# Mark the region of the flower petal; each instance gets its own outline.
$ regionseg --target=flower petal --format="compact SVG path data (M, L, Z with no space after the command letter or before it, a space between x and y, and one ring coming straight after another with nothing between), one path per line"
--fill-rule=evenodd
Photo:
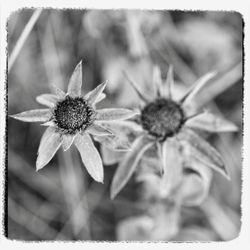
M167 77L166 80L165 85L165 89L164 93L167 98L172 99L172 94L174 83L173 68L173 67L171 64L168 69Z
M154 66L153 71L153 86L155 90L155 97L160 96L162 92L163 86L161 76L161 72L159 66Z
M189 129L183 129L183 131L178 134L178 138L183 147L183 151L186 156L188 157L192 157L201 162L207 166L215 170L220 173L228 179L229 179L228 171L227 170L221 157L221 156L215 148L214 148L202 138L200 136L193 132Z
M102 83L96 87L96 88L85 95L84 98L88 101L89 105L93 105L97 102L100 101L100 96L104 90L107 84L107 81L106 81Z
M93 124L88 128L87 132L95 136L99 136L112 135L112 132L105 128L100 125L93 123L95 124Z
M104 93L102 93L99 95L98 96L95 103L101 102L102 100L106 98L106 94Z
M36 97L36 101L41 104L49 107L52 108L55 106L58 100L58 97L56 95L52 94L42 94Z
M96 110L96 118L95 116L96 121L109 121L124 120L128 119L140 113L138 112L140 111L134 110L125 109L119 108L109 108L107 109L102 109Z
M103 183L103 179L104 177L102 160L89 135L85 133L85 134L82 135L78 134L75 139L74 142L76 146L80 153L82 161L84 164L88 172L95 181Z
M63 139L62 144L63 150L66 151L69 149L73 142L75 138L75 135L66 134L68 135L63 135Z
M9 115L13 118L26 122L44 122L48 121L51 117L52 114L51 113L49 109L37 109L35 110L31 110L20 113L13 115Z
M57 97L61 99L64 98L65 98L66 94L64 91L54 85L52 85L52 86Z
M119 166L113 178L111 186L111 199L115 199L114 198L126 184L132 175L136 168L138 163L140 160L145 151L154 144L154 142L144 135L142 135L136 139L132 147L131 151L129 151L119 165Z
M204 112L192 118L188 119L185 125L191 128L197 128L203 130L205 130L211 132L223 132L238 131L238 127L234 124L228 120L227 120L222 117L220 117L208 112Z
M46 165L47 165L50 160L52 159L56 152L59 148L62 142L62 138L60 134L56 132L54 128L50 127L48 128L47 128L41 139L38 151L38 155L36 163L36 169L37 171L41 169Z
M138 95L140 97L141 101L143 101L145 103L149 103L151 100L146 94L142 92L138 86L139 85L132 80L130 78L127 74L128 73L123 72L123 73L125 77L131 85Z
M212 72L208 73L203 76L196 81L182 98L180 101L182 104L183 102L183 108L186 110L188 110L188 107L190 104L201 90L204 89L204 88L216 74L215 72Z
M81 95L82 79L82 61L80 61L77 66L76 66L72 75L69 82L68 89L67 93L72 97L76 97Z

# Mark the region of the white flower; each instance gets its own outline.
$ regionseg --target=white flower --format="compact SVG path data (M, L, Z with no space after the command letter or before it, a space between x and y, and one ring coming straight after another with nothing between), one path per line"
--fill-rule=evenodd
M90 135L93 135L97 138L112 135L111 131L103 127L101 123L106 123L111 125L113 121L128 119L136 114L136 112L128 109L96 109L95 105L102 100L106 95L102 93L107 83L107 82L102 83L93 90L84 96L81 95L82 77L82 63L80 62L76 67L70 79L67 92L66 94L62 90L55 88L57 94L42 94L36 98L37 102L49 107L45 109L39 109L27 111L10 116L16 119L27 122L43 122L43 125L48 126L41 140L38 151L38 155L36 163L36 169L39 170L47 165L61 145L64 151L68 150L73 142L80 153L83 162L89 174L98 182L103 182L103 166L101 158L91 139Z

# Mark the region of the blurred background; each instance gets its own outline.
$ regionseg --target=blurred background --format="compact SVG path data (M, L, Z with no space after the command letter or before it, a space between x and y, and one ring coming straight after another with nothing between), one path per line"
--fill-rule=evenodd
M83 59L83 92L87 92L105 80L109 81L106 91L107 97L98 107L137 107L139 100L134 91L125 79L122 72L126 71L129 76L140 84L145 91L149 91L152 79L152 66L158 64L162 72L162 78L166 77L167 69L170 64L174 66L176 84L184 89L191 85L197 78L210 71L218 71L218 76L209 91L209 95L216 97L207 104L213 111L224 116L235 123L240 128L239 132L216 135L207 135L209 140L222 154L231 175L231 181L226 180L218 174L214 173L209 197L199 207L182 207L178 229L174 233L163 236L161 240L185 241L190 240L211 241L224 241L233 239L239 234L241 214L241 161L242 139L242 55L243 21L240 13L228 12L148 11L124 10L83 10L23 9L10 15L8 22L8 52L9 56L8 83L8 115L32 109L43 108L34 100L37 95L50 92L52 84L66 90L69 78L78 62ZM60 149L50 163L41 171L35 172L35 164L39 142L45 128L33 123L25 123L8 118L8 128L7 201L7 214L6 231L8 238L22 240L99 240L112 241L129 239L128 232L121 230L121 223L143 212L143 206L138 200L138 185L133 178L115 200L109 200L110 183L117 165L106 165L104 184L95 183L86 172L74 147L65 152ZM155 240L148 236L140 240ZM13 51L18 54L13 60ZM207 98L207 92L201 98ZM96 147L100 150L100 146L97 142Z

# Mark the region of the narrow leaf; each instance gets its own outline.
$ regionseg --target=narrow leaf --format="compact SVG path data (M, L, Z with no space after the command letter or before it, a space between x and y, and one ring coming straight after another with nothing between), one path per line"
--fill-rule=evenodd
M146 94L142 92L138 86L137 82L136 84L133 80L131 80L127 74L128 73L123 72L123 73L125 77L131 85L136 92L140 98L142 102L143 101L145 103L149 103L151 100Z
M50 119L52 115L49 109L36 109L38 110L33 110L27 111L13 115L10 115L10 117L26 122L46 122Z
M119 166L113 178L111 186L111 199L114 199L115 197L121 190L124 187L135 170L137 165L145 151L150 147L152 146L154 142L150 140L147 136L143 135L136 139L132 147L131 151L129 151L119 165Z
M71 96L74 97L80 96L81 95L82 79L82 61L80 61L77 66L76 66L72 75L69 82L68 89L67 93Z
M183 131L178 134L178 138L183 146L184 152L187 156L188 157L193 157L195 158L207 166L215 170L220 173L228 179L229 179L229 177L228 172L220 155L215 148L214 148L201 137L189 129L183 129Z
M130 118L140 113L138 112L140 111L134 110L124 109L120 108L120 109L113 108L110 108L106 109L100 109L96 111L96 121L110 121L121 120L125 120Z
M47 128L41 139L38 151L38 155L36 163L36 169L37 171L41 169L46 165L49 163L49 162L53 157L60 146L62 142L62 138L60 134L55 132L55 129L51 127Z
M215 72L211 72L209 73L208 73L203 76L196 81L182 98L180 101L181 102L182 102L184 107L188 105L189 105L190 101L191 103L192 101L201 90L205 88L208 83L216 74Z
M96 102L100 101L100 96L104 90L107 84L107 81L103 82L105 83L102 83L96 87L96 88L85 95L84 97L88 102L90 105L94 105Z
M49 107L52 108L55 106L58 100L58 97L56 95L52 94L44 94L40 95L36 97L36 101L41 104Z
M63 139L62 144L63 150L66 151L69 149L73 142L75 137L75 135L63 135Z
M98 124L95 123L93 124L89 127L87 131L89 131L87 132L95 136L99 136L112 135L112 132Z
M192 118L187 120L186 125L187 126L193 128L197 128L203 130L205 130L211 132L223 132L238 131L238 127L234 124L228 120L224 119L223 117L217 116L211 113L205 112L202 113Z
M77 148L80 153L82 161L84 164L88 172L95 181L103 183L103 179L104 177L102 160L89 135L85 133L86 134L81 135L77 135L74 141L75 144Z

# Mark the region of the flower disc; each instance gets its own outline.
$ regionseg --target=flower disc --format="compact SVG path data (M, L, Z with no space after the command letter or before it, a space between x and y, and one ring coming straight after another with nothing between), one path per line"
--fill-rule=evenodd
M90 125L92 124L93 120L94 111L82 97L78 97L74 98L67 96L66 98L58 103L54 111L54 120L57 125L59 129L65 133L73 134L77 132L78 131L85 129Z
M184 121L184 115L182 110L180 106L174 101L162 98L159 98L145 106L141 113L141 121L143 128L149 132L152 135L156 137L161 140L163 140L173 135L178 132L182 125Z

